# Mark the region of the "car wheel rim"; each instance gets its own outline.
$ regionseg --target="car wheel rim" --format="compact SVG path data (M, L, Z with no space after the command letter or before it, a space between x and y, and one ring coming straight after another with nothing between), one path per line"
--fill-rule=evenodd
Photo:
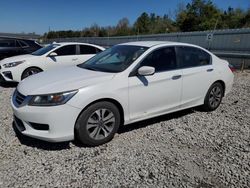
M222 92L220 87L217 86L213 88L210 93L209 97L209 101L210 105L212 108L216 108L220 103L222 95Z
M30 69L32 70L28 70L25 75L24 77L26 78L26 77L39 73L39 71L34 69Z
M109 136L113 130L115 126L115 118L114 113L107 109L99 109L92 113L91 115L88 119L87 124L87 129L89 136L93 139L98 140L103 139Z

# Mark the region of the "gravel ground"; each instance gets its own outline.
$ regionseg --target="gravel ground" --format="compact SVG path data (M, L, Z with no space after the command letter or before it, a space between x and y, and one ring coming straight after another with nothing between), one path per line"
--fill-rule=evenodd
M215 111L210 113L202 112L195 109L191 109L130 125L122 128L110 143L94 148L87 148L71 142L52 144L25 137L16 137L12 127L12 111L10 105L10 97L14 87L0 89L0 187L118 187L208 187L250 187L250 73L237 73L233 90L223 101L221 106Z

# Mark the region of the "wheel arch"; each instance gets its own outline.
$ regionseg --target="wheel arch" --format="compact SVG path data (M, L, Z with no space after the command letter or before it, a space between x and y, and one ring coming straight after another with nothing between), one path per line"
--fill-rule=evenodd
M121 104L116 100L112 98L100 98L102 99L98 99L90 103L82 109L78 116L77 115L77 119L76 119L74 128L75 130L76 126L75 128L77 121L82 113L90 106L96 103L101 102L108 102L112 103L118 108L121 118L121 125L123 125L125 120L124 119L124 110Z
M216 83L220 83L222 85L223 89L223 96L224 98L226 87L226 85L224 81L222 80L218 80L214 82L213 83L211 86Z
M29 69L31 68L35 68L40 70L41 72L45 71L41 68L36 66L31 66L26 68L25 68L22 73L21 76L21 80L22 80L24 72Z

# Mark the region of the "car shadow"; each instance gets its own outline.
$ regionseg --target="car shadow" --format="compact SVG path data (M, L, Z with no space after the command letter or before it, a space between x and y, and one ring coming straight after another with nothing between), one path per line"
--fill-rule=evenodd
M176 119L187 115L195 112L194 108L189 108L191 109L180 110L182 111L175 112L160 116L153 118L152 118L145 120L130 124L120 127L118 131L118 134L120 134L131 131L138 129L144 128L148 126L153 126L153 124L159 123L164 121L168 121L172 119Z
M19 140L21 144L31 147L34 147L39 149L51 151L58 150L62 150L69 149L70 147L70 143L71 143L77 147L82 147L86 148L90 146L81 144L80 142L75 140L71 142L69 140L68 142L52 143L40 140L26 136L20 133L15 126L13 121L12 125L17 137ZM167 121L173 119L179 118L195 112L194 108L190 108L192 109L188 109L177 112L172 113L154 118L152 118L145 120L120 127L117 133L121 134L138 129L144 128L148 126L152 126L153 124L162 122L163 121Z
M16 82L0 82L0 87L7 88L13 88L17 87L18 83Z
M167 121L173 119L179 118L185 116L189 114L195 113L196 109L197 108L189 108L191 109L187 109L172 113L160 116L153 118L152 118L134 123L123 126L120 127L117 133L117 134L121 134L135 130L147 127L148 126L152 126L156 123L159 123L163 121ZM75 146L80 147L85 147L83 148L90 147L90 146L85 145L76 140L72 142Z
M67 142L53 143L40 140L26 136L20 133L15 126L13 121L12 126L14 131L16 135L16 136L20 142L22 144L27 146L36 148L44 150L52 151L68 149L70 148L70 143L69 141Z

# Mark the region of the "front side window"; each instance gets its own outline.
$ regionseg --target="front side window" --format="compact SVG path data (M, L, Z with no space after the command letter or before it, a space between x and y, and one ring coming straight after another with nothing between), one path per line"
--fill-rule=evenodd
M102 52L98 54L89 60L82 64L78 65L81 68L98 71L107 72L115 72L115 73L124 71L127 68L139 57L149 48L140 46L124 45L117 45Z
M15 40L11 39L0 39L0 47L16 47Z
M150 66L155 68L155 72L161 72L171 70L173 70L177 68L176 58L175 49L174 47L168 47L164 48L158 49L151 53L141 62L140 67L143 66Z
M177 55L179 63L181 68L185 68L194 67L200 66L207 65L211 64L211 57L208 53L201 49L193 47L177 47Z
M81 55L88 54L95 54L99 52L99 49L96 48L92 46L84 45L80 45L80 53Z
M54 52L57 53L58 56L63 56L72 55L76 55L76 45L66 45L68 46L63 46L55 50Z

